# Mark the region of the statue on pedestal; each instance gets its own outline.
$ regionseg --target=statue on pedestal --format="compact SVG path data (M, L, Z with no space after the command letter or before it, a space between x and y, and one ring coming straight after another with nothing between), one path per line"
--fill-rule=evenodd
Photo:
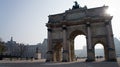
M76 4L74 5L73 5L72 9L78 9L79 7L79 3L78 5L77 1L73 2Z

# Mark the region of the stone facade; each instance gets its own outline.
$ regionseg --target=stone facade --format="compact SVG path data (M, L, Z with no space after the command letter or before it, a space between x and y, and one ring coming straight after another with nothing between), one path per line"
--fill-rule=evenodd
M11 40L7 42L6 41L5 47L6 45L6 52L4 52L4 55L15 57L22 58L26 58L30 59L28 58L42 59L46 59L47 45L47 39L44 39L43 43L41 43L43 44L39 43L36 45L26 45L18 43L16 43L16 40L15 42L11 36Z
M116 57L114 44L112 28L111 24L112 16L109 15L105 12L108 8L108 6L104 6L95 8L88 9L85 5L85 7L80 7L75 9L71 9L64 12L64 13L52 15L49 15L49 20L47 24L46 25L48 29L48 47L47 58L47 62L62 62L60 61L67 62L73 61L75 60L74 45L74 39L77 35L81 35L81 34L86 36L87 46L87 57L86 61L95 61L95 55L94 46L98 43L99 43L103 44L105 53L105 60L108 61L116 61Z
M3 53L6 55L11 56L20 56L19 43L15 43L17 42L13 40L13 37L11 37L11 40L5 43L6 49L7 50Z

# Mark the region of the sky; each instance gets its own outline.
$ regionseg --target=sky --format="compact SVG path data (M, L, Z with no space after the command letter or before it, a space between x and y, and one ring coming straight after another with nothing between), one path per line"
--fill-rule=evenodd
M42 43L45 37L46 39L47 37L47 27L45 26L48 21L48 16L54 14L66 12L64 11L67 10L73 6L75 4L72 2L77 1L81 7L84 7L85 5L89 8L100 7L104 5L110 6L108 12L113 16L112 23L113 30L114 36L120 39L120 28L119 30L120 22L120 10L119 5L120 7L119 0L0 0L0 39L1 37L3 41L9 41L11 36L13 37L16 42L21 43L35 45L33 44Z

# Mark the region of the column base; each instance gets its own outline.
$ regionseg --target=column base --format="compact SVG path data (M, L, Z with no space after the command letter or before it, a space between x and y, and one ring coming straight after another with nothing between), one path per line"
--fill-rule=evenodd
M69 50L63 50L63 57L62 62L68 62L69 61L68 56L69 58L68 51Z
M109 56L107 60L108 61L113 62L117 62L116 56L115 49L111 48L109 48Z
M87 57L86 62L91 62L95 61L94 49L87 49L88 53L87 51Z
M93 59L86 59L86 62L92 62L96 60Z
M105 61L112 62L117 62L117 60L115 59L110 59Z
M46 62L52 62L53 60L53 55L52 57L53 53L52 51L48 51L47 53L47 57Z
M45 62L52 62L50 60L46 60Z
M47 60L44 62L55 62L52 60Z
M62 62L69 62L66 60L62 60Z

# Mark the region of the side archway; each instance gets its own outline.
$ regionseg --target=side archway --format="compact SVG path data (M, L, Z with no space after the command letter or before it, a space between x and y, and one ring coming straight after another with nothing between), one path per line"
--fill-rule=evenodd
M96 54L95 51L96 53L95 46L99 45L98 46L97 48L99 48L101 45L102 47L101 51L103 51L104 57L103 55L104 59L105 60L101 60L104 61L108 60L108 54L109 56L108 51L108 47L106 43L105 39L97 39L94 43L94 54L95 58L97 58Z
M61 44L59 43L58 43L54 46L53 50L54 48L54 53L53 51L54 55L53 53L54 59L53 60L57 62L61 62L62 60L62 56L63 48Z
M104 50L105 52L103 44L99 43L98 43L94 46L95 54L95 60L98 61L104 61L105 60L105 56L104 58L105 54Z

